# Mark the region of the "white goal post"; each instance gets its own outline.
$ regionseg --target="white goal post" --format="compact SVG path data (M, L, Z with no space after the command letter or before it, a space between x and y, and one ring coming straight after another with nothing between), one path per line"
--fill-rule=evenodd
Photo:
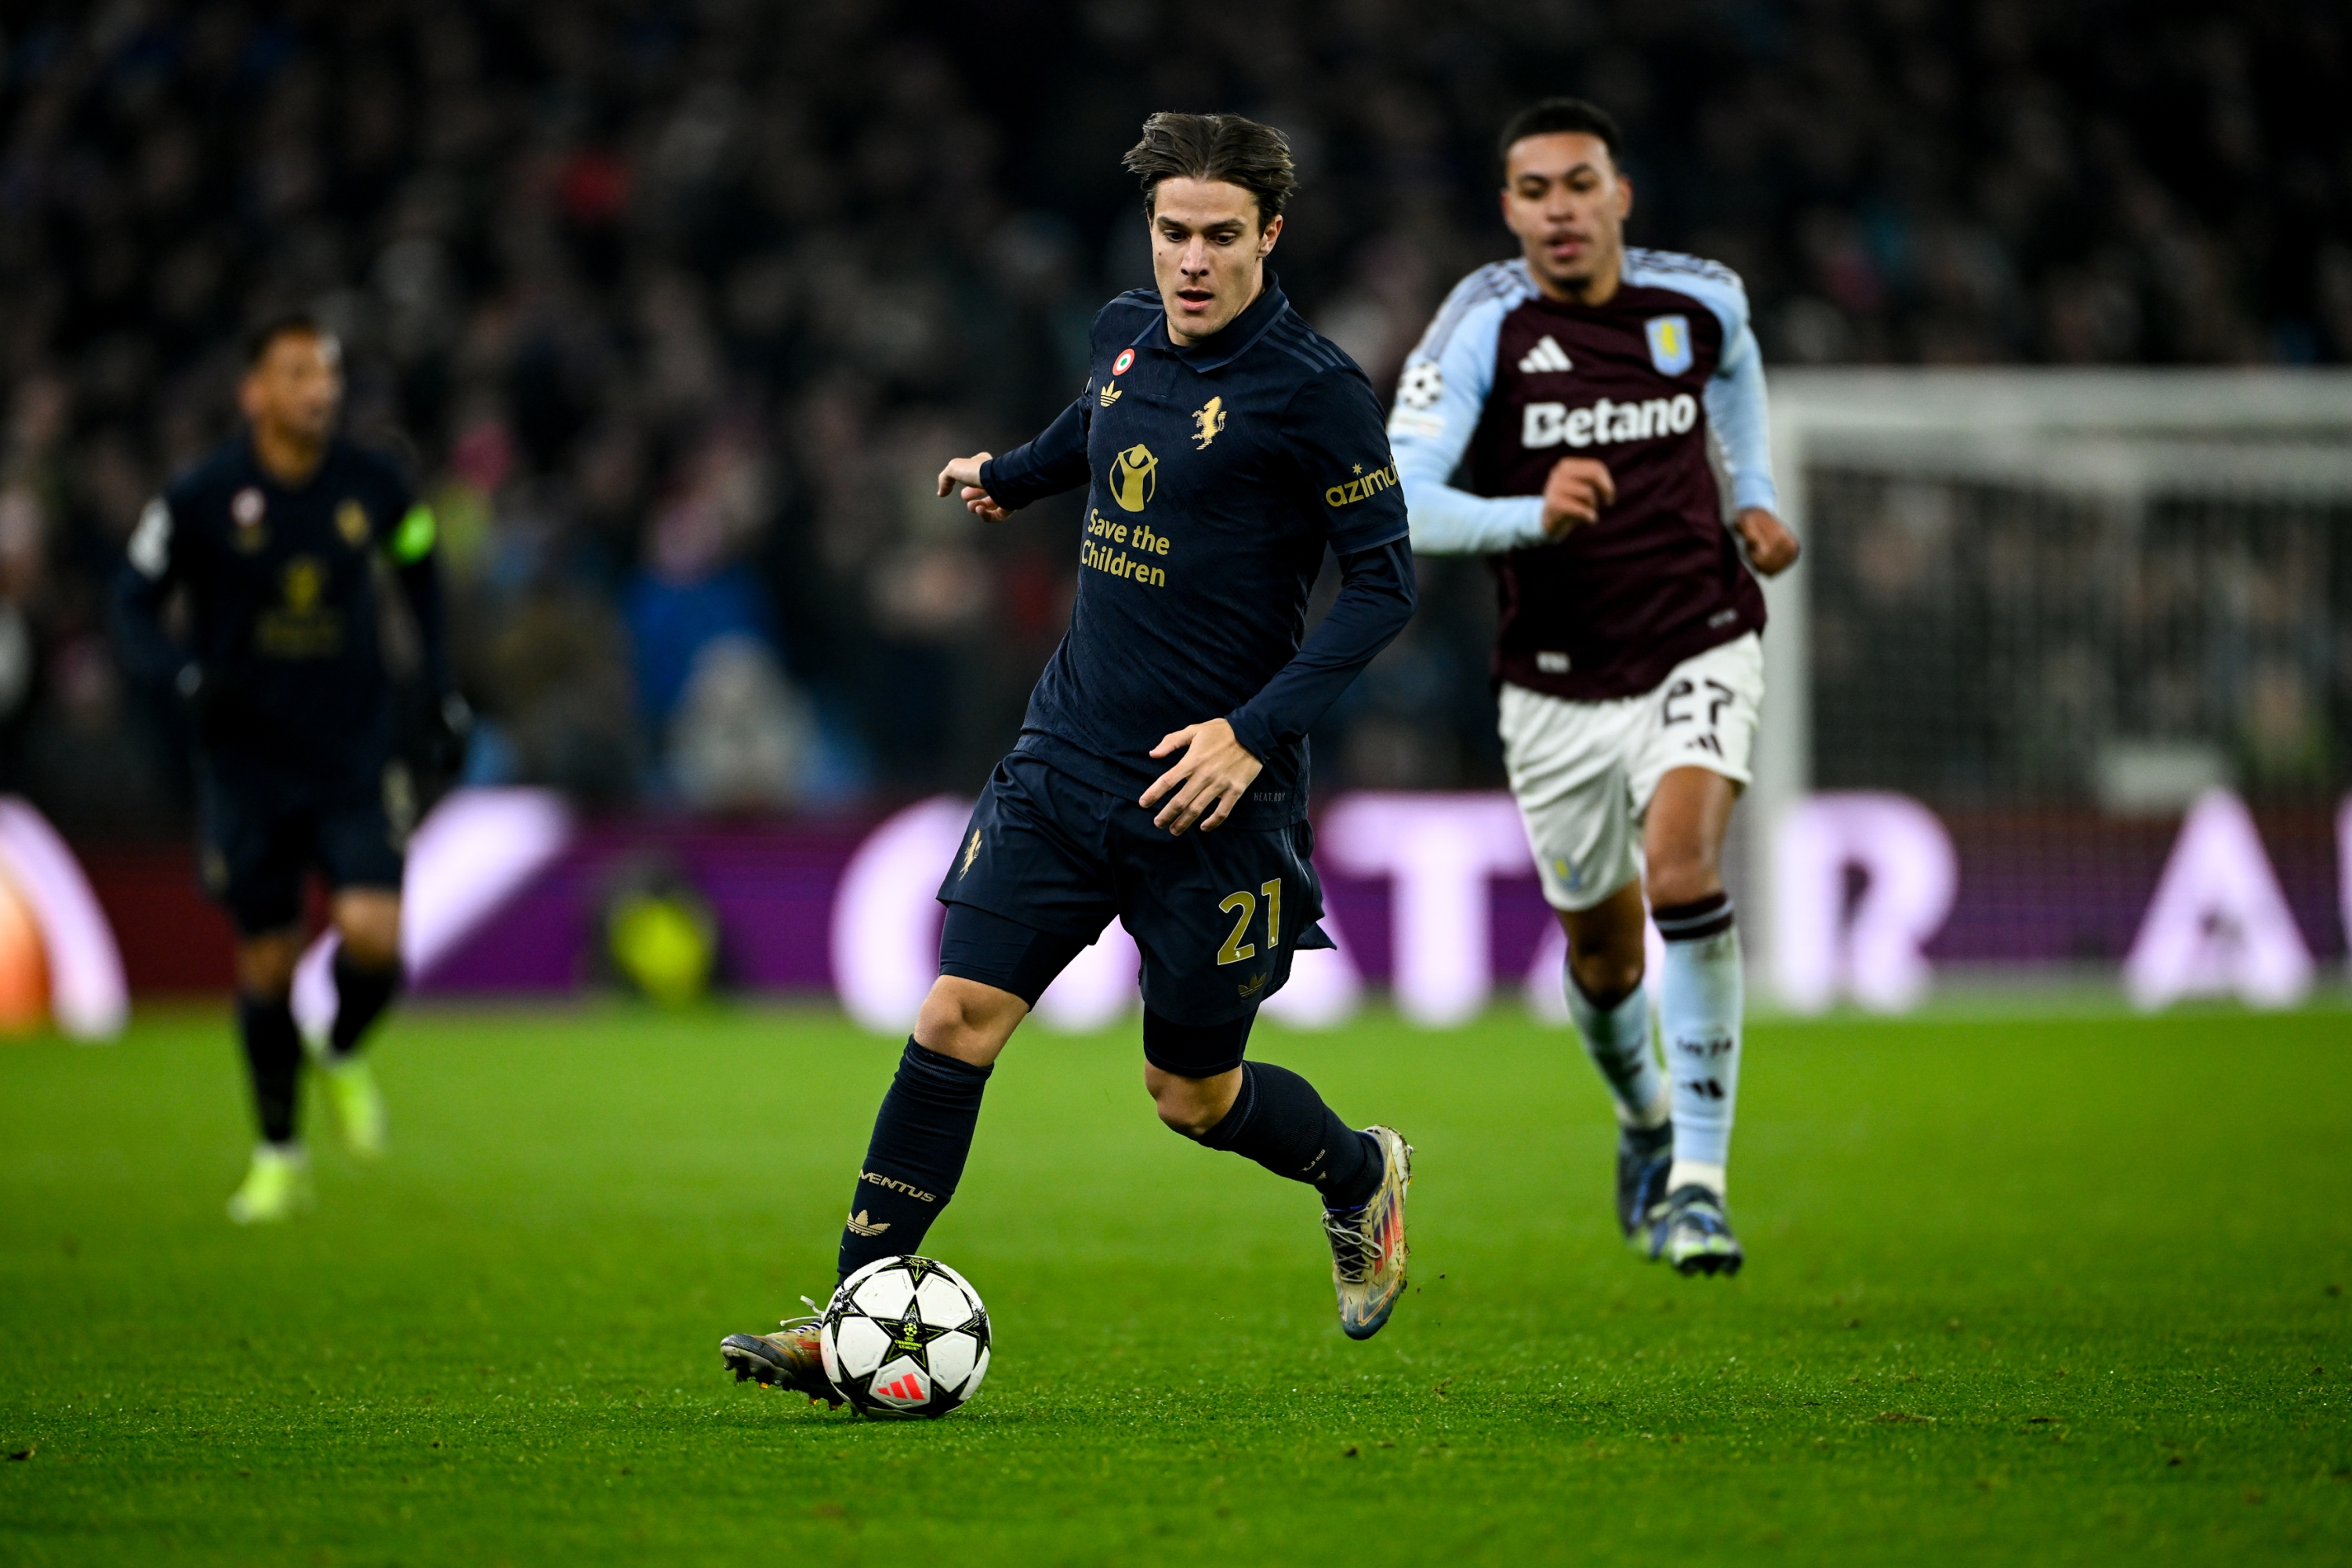
M1780 370L1770 376L1773 455L1783 513L1807 548L1801 566L1768 586L1767 701L1735 872L1760 989L1787 994L1790 938L1772 846L1816 790L1885 788L1977 821L2028 890L2039 845L2114 840L2115 880L2131 882L2200 788L2244 789L2301 822L2344 793L2352 734L2343 733L2352 657L2352 371L2003 369ZM2112 963L2119 911L2083 910L2066 931L2039 937L2054 955ZM1855 711L1822 712L1824 690L1843 691ZM1965 900L1971 871L1964 841L1959 873ZM1996 931L1976 945L2006 952Z

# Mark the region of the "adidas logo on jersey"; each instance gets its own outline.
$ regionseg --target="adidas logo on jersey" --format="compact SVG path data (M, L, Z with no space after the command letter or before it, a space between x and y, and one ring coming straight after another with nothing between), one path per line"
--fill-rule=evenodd
M1552 336L1547 334L1539 339L1528 353L1517 362L1517 369L1524 374L1564 373L1572 370L1572 362Z

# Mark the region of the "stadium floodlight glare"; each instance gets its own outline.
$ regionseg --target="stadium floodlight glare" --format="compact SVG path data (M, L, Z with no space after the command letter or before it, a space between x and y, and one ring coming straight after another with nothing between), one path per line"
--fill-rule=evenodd
M1923 951L1950 911L1958 884L1958 858L1949 834L1935 815L1918 802L1898 795L1858 792L1814 795L1783 814L1773 837L1772 868L1776 921L1775 975L1781 998L1794 1012L1825 1011L1843 994L1878 1013L1906 1012L1925 997L1932 969ZM1867 884L1848 912L1847 877L1857 868Z
M2198 799L2183 824L2125 966L2126 987L2134 1004L2151 1011L2192 995L2235 995L2255 1007L2285 1008L2303 1001L2312 987L2315 966L2247 807L2233 793L2215 788Z

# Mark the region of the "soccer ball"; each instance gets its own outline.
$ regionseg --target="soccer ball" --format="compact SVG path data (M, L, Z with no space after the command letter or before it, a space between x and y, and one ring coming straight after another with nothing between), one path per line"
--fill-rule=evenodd
M839 1394L863 1415L886 1418L937 1418L958 1409L979 1390L990 1361L990 1323L980 1296L956 1271L935 1260L919 1257L892 1257L866 1265L842 1283L820 1319L819 1338L824 1373Z

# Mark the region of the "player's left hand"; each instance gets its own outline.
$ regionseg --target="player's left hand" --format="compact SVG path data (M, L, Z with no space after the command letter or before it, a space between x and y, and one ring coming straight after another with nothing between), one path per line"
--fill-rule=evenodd
M1801 551L1798 540L1772 512L1763 508L1751 507L1739 510L1731 524L1744 543L1751 565L1763 577L1776 576L1796 563Z
M1164 796L1169 796L1153 823L1178 837L1197 823L1203 832L1213 831L1228 818L1263 768L1262 761L1240 744L1228 721L1219 718L1171 732L1150 754L1156 759L1183 748L1183 756L1147 789L1138 804L1148 810Z
M961 499L970 510L985 521L1001 522L1011 515L1010 510L998 505L981 486L981 468L993 458L992 453L983 451L971 457L950 460L937 477L937 494L943 499L954 489L961 486Z

